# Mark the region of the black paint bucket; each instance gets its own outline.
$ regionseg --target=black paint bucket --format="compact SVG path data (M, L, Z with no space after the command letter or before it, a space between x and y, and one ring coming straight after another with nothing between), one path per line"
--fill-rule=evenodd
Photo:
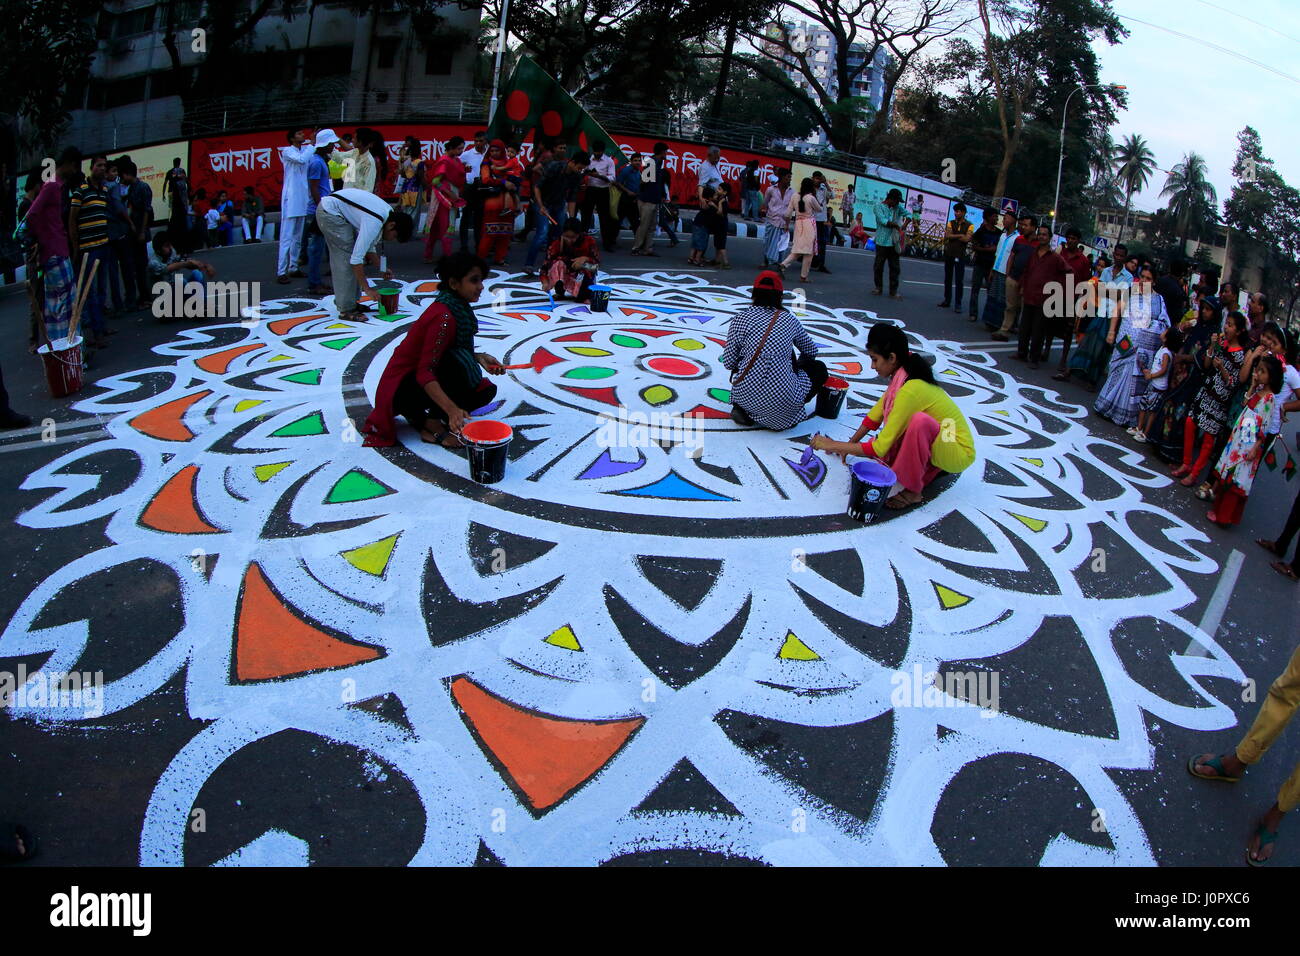
M493 483L501 481L505 475L508 447L513 435L512 427L502 422L486 419L465 424L459 435L466 444L471 478L478 483Z
M864 461L853 464L850 469L851 484L847 514L856 521L870 524L883 510L888 494L897 480L893 470L878 462Z
M844 404L847 392L848 384L844 379L829 377L818 390L816 400L815 415L827 419L836 419Z
M608 286L598 284L594 284L589 287L588 291L590 295L588 306L591 312L606 313L608 310L612 288Z

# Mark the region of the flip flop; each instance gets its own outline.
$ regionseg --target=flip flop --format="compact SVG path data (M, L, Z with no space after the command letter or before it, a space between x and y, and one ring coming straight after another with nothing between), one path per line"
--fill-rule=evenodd
M1277 550L1275 542L1260 538L1255 540L1256 544L1268 552L1277 556L1281 556L1279 551Z
M1257 852L1277 841L1278 831L1269 831L1261 821L1257 826L1255 836L1258 841ZM1255 867L1264 866L1272 859L1272 855L1262 860L1253 859L1249 845L1245 853L1248 864Z
M1192 776L1202 780L1230 783L1238 782L1240 777L1229 776L1223 766L1222 756L1200 754L1192 756L1187 763L1187 770ZM1216 776L1210 776L1198 773L1195 767L1201 765L1207 766L1215 771Z
M1300 577L1297 576L1291 566L1280 560L1269 563L1271 568L1294 583L1300 583Z
M419 434L422 441L426 443L433 444L453 450L465 448L464 444L456 435L449 431L444 431L432 438L427 438L422 430ZM449 445L445 443L447 438L451 438L456 443Z
M1065 373L1058 373L1051 376L1052 380L1057 381L1066 381L1069 379L1069 375Z

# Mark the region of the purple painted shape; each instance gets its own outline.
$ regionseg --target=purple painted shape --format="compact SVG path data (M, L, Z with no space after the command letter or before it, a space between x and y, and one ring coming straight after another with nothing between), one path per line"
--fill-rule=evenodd
M783 458L782 459L806 485L810 490L814 490L825 480L827 469L825 464L809 445L798 462Z
M473 411L470 414L471 417L481 417L492 413L504 405L504 400L498 400Z
M701 314L684 314L677 316L680 319L694 319L698 321L702 324L713 320L714 316Z
M644 456L638 451L639 460L634 463L612 461L609 450L605 450L596 461L591 464L585 472L578 476L579 480L612 477L635 471L644 465L646 460Z

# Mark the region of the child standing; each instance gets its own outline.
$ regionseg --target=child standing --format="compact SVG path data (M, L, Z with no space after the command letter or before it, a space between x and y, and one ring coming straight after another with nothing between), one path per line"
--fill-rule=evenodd
M709 263L723 269L731 269L726 248L727 242L729 223L730 184L724 181L717 188L715 195L715 212L713 230L713 236L716 253L716 259Z
M1153 358L1151 367L1140 372L1149 384L1148 390L1141 399L1138 424L1126 431L1137 441L1144 444L1147 440L1146 433L1153 423L1157 412L1166 395L1173 363L1173 356L1183 345L1183 337L1178 328L1169 327L1161 335L1162 345Z
M1232 430L1230 440L1214 469L1216 494L1214 506L1207 516L1210 521L1226 528L1239 522L1267 443L1265 436L1277 394L1283 383L1282 363L1271 354L1256 362L1251 377L1251 392Z
M504 180L504 191L501 209L503 213L509 212L517 213L520 208L520 192L524 171L522 162L519 157L520 151L518 146L510 145L506 147L506 159L504 163L491 165L492 174Z
M717 217L716 190L711 186L705 186L701 192L701 206L692 224L691 251L686 264L697 266L703 265L710 238L715 234Z

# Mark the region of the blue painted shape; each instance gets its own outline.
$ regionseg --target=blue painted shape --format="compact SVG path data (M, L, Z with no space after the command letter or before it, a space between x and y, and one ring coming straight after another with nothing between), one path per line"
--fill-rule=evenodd
M487 415L494 412L505 404L504 400L498 400L471 412L470 417L479 417Z
M612 477L635 471L644 465L646 460L644 456L639 453L640 457L637 462L619 462L611 459L609 451L605 450L578 478L579 480Z
M692 483L683 478L674 471L670 471L667 476L647 486L613 493L623 495L649 497L665 499L708 501L734 501L735 499L720 495Z

